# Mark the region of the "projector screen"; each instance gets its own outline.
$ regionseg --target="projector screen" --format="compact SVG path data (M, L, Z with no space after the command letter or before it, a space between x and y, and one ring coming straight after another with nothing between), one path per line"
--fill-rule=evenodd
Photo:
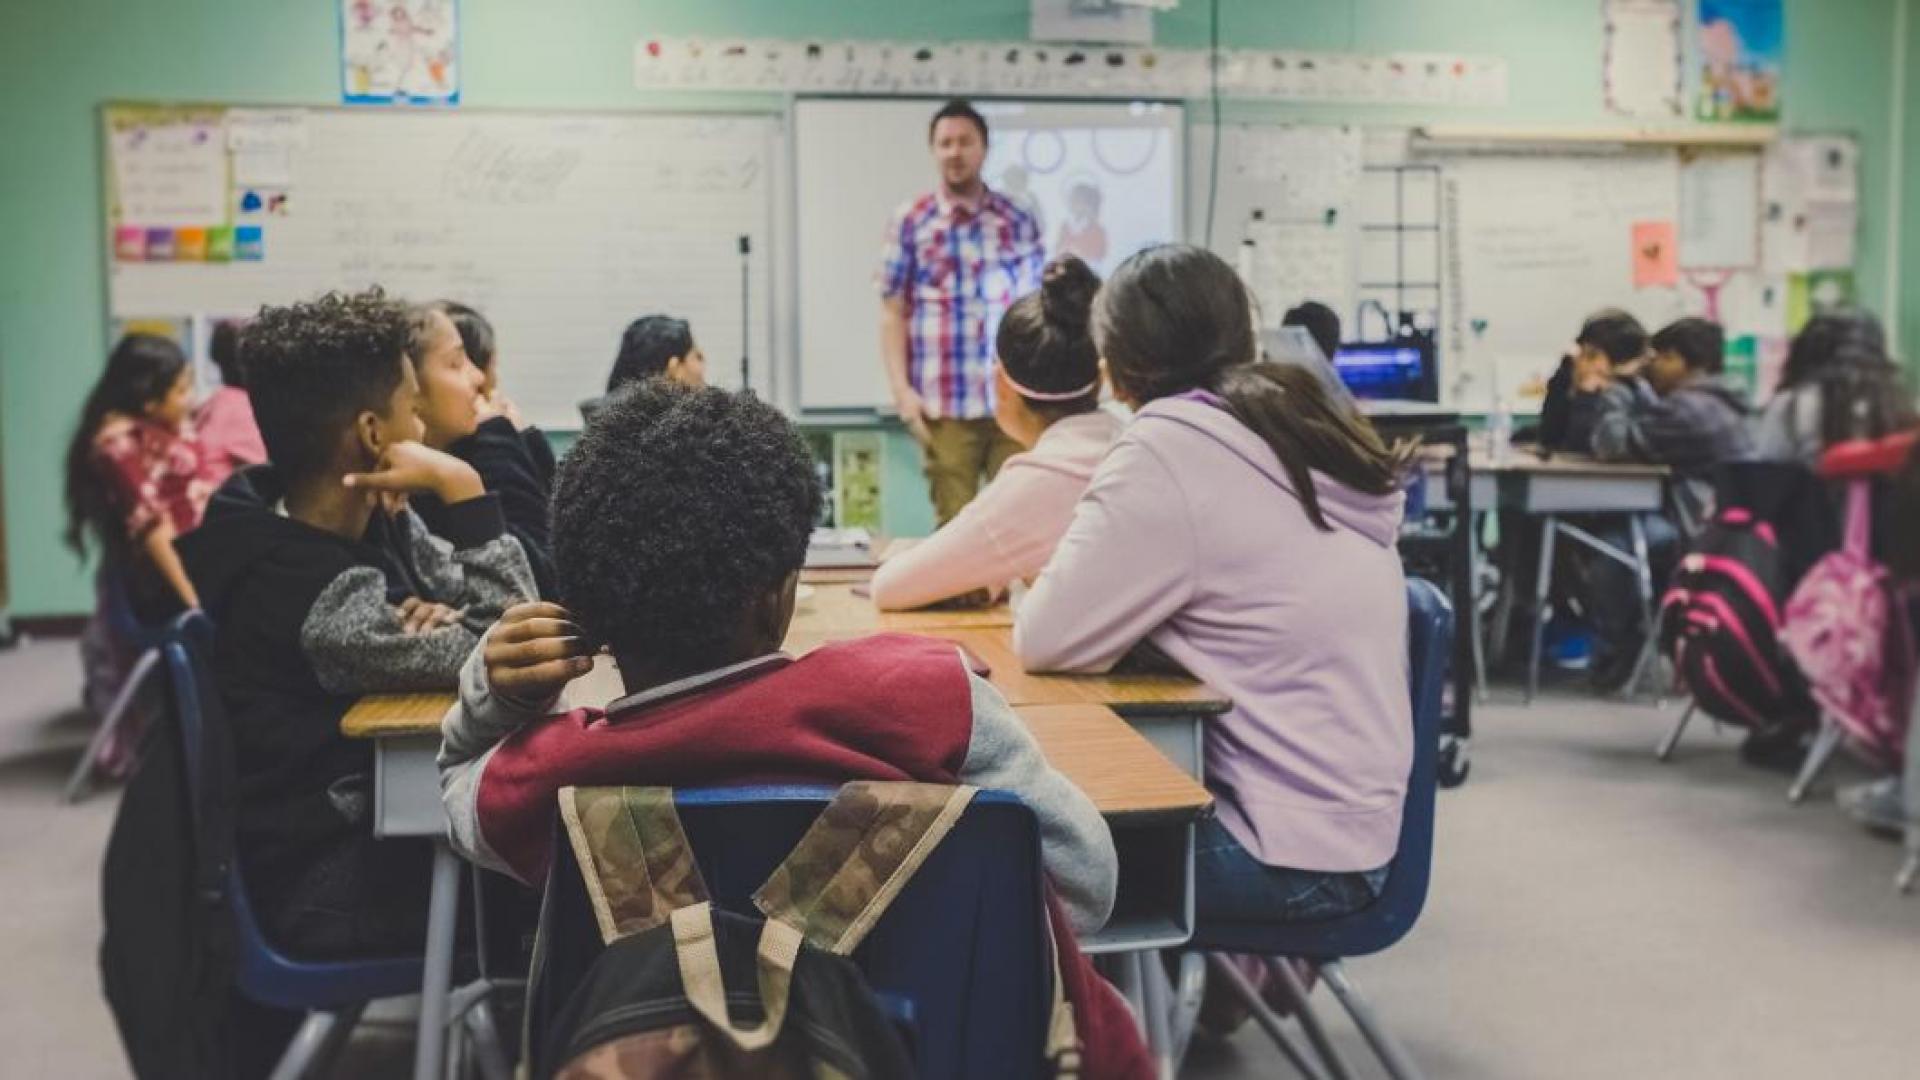
M804 411L891 409L878 346L879 299L874 284L890 219L903 204L934 189L938 176L927 145L928 124L939 100L800 99L794 106L796 257L799 404ZM1082 256L1102 275L1143 246L1180 239L1183 218L1184 118L1180 106L1166 103L978 101L991 131L984 175L988 185L1012 197L1037 216L1049 258L1066 250Z

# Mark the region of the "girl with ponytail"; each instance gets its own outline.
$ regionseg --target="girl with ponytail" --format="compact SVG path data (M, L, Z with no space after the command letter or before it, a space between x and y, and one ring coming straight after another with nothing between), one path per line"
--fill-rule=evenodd
M1234 707L1207 725L1206 776L1220 813L1201 825L1196 860L1196 912L1202 921L1322 920L1371 904L1394 856L1413 745L1405 669L1406 601L1396 542L1404 500L1396 482L1406 453L1389 450L1362 417L1333 399L1310 370L1257 362L1248 294L1232 268L1203 248L1172 244L1140 252L1117 268L1094 303L1092 330L1116 396L1138 411L1095 474L1060 545L1016 614L1015 646L1030 671L1105 672L1142 642L1225 694Z
M996 420L1000 430L1027 450L1008 459L994 480L934 536L886 560L871 583L872 599L881 609L907 609L963 596L992 597L1016 580L1031 580L1045 564L1073 516L1073 508L1121 428L1121 421L1098 407L1101 382L1099 355L1090 336L1090 316L1100 280L1081 259L1069 255L1046 265L1040 290L1015 301L1001 321L996 338Z

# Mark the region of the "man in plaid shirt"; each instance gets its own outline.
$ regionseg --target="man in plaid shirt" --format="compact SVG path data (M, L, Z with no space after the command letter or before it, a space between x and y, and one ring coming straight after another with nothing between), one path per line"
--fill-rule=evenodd
M951 519L1020 446L998 430L994 417L993 337L1010 303L1039 286L1044 254L1038 226L1032 215L1001 194L988 189L980 175L987 149L987 123L969 103L956 100L939 109L929 127L929 144L940 173L939 188L904 205L891 220L877 281L882 298L881 350L895 407L903 423L921 445L939 523Z

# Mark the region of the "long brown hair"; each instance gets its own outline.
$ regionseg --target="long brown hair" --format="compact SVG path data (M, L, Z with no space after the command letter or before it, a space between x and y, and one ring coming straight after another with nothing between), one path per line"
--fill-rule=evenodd
M1366 494L1385 495L1399 489L1400 475L1412 452L1411 444L1388 448L1365 418L1331 396L1312 371L1296 366L1257 361L1249 295L1234 270L1212 252L1190 245L1161 245L1143 250L1119 265L1100 292L1094 310L1094 334L1117 391L1140 404L1198 389L1220 396L1231 414L1270 445L1312 523L1330 532L1311 473L1316 470L1347 487Z

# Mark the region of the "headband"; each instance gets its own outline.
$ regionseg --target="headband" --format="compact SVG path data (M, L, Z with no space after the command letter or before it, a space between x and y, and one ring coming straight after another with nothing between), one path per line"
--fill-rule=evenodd
M1097 390L1100 384L1099 376L1087 384L1077 389L1065 392L1041 392L1030 389L1022 385L1009 374L1004 364L1000 364L1000 371L1010 385L1021 397L1036 401L1049 402L1068 401L1083 397Z

